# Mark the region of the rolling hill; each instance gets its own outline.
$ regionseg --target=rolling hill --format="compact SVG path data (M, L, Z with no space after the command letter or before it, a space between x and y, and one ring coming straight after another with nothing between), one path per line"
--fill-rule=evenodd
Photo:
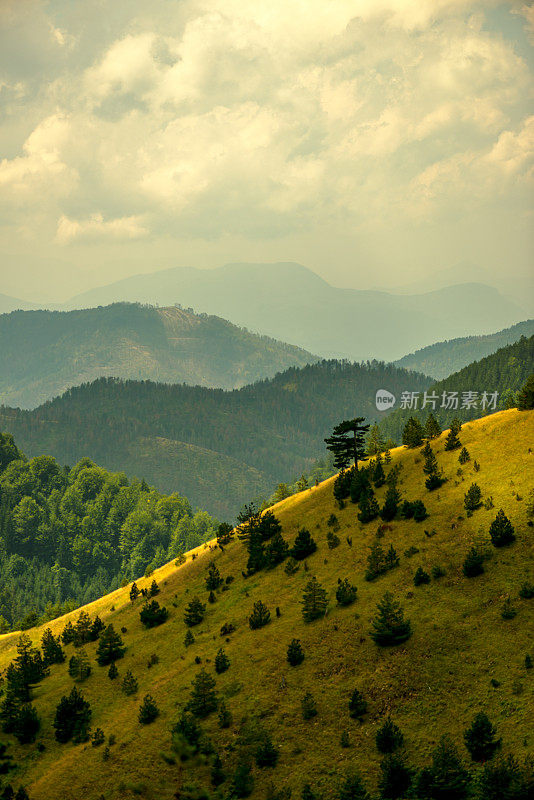
M528 338L534 335L534 320L527 320L502 331L484 336L465 337L436 343L405 356L395 362L398 366L420 372L438 380L443 379L467 366L471 363L491 354L502 347L517 341L523 336Z
M147 379L161 382L194 384L232 389L269 377L292 366L300 366L317 361L316 357L296 347L253 334L217 317L202 315L174 307L152 308L135 304L122 303L109 306L69 312L19 311L0 316L0 403L25 408L32 408L62 393L72 386L91 381L104 375L128 379Z
M495 409L488 408L486 412L482 406L483 393L497 393L497 408L505 408L515 405L515 395L524 385L530 375L534 373L534 335L527 338L523 336L519 340L500 349L488 356L472 363L442 380L432 384L427 395L436 397L423 409L424 395L417 398L417 408L400 408L385 416L380 424L384 436L398 442L402 441L402 431L408 419L413 416L417 418L424 424L431 410L442 428L447 428L455 417L463 421L473 420ZM476 393L475 404L462 408L465 393ZM450 407L446 407L448 395L456 392L457 402Z
M233 518L243 503L258 495L269 496L278 480L291 480L311 466L313 460L325 453L324 438L340 419L361 414L371 419L378 417L375 402L376 391L386 386L399 395L402 390L413 387L421 391L428 387L429 378L382 363L352 364L335 361L325 361L298 369L293 367L274 377L234 391L139 381L100 379L73 389L32 411L0 407L0 428L13 434L22 450L29 456L51 453L62 463L73 464L86 455L112 470L125 470L130 477L144 478L164 491L186 493L192 503L206 509L220 518Z
M32 702L41 722L35 743L19 745L11 735L3 735L16 767L6 778L14 786L25 785L32 800L115 800L139 797L154 800L219 797L209 782L216 753L225 777L219 789L226 797L239 764L251 764L254 798L291 789L297 799L305 783L320 798L364 797L340 793L347 772L356 767L373 795L383 772L374 737L389 715L405 736L401 753L414 771L431 765L432 752L446 734L473 777L473 800L502 799L505 794L487 793L481 780L489 771L469 758L462 736L479 711L487 714L502 741L502 755L517 759L516 773L534 752L532 721L534 670L528 669L525 656L533 656L534 599L520 588L534 577L533 528L527 524L534 466L527 446L534 440L534 411L507 410L464 425L460 436L472 459L458 476L458 452L444 452L444 434L431 445L448 481L437 492L426 491L420 453L398 447L387 470L397 469L403 499L423 499L429 515L425 522L397 519L377 531L377 521L361 524L350 501L341 510L332 498L333 479L282 502L272 509L282 525L282 536L292 545L298 529L308 528L318 547L291 576L282 564L243 579L247 558L244 543L236 539L222 550L206 545L189 554L184 565L168 564L137 584L145 589L154 578L160 586L157 602L169 610L167 622L146 630L140 622L141 598L131 602L129 585L86 607L85 611L122 632L125 656L116 662L119 677L110 681L107 668L96 664L97 642L84 645L93 670L77 687L90 704L92 733L101 728L102 745L59 743L54 736L53 720L58 702L74 688L67 667L76 650L71 643L63 647L68 661L50 666L50 674L32 688ZM222 729L214 711L197 720L205 736L196 748L170 733L190 699L192 683L203 672L214 679L217 701L223 701L234 721ZM413 630L410 638L397 646L380 647L369 636L377 605L387 590L401 603ZM213 561L223 580L201 622L192 628L194 643L185 646L184 608L196 596L207 603L206 577ZM401 563L374 581L364 580L370 545L394 546ZM303 621L301 599L312 575L327 593L327 611L312 623ZM501 507L515 528L516 540L508 547L493 547L487 531ZM357 587L357 600L344 608L335 602L339 579L346 578ZM4 670L16 655L17 633L0 637L0 665ZM483 573L469 579L461 566L473 545L483 557ZM272 612L269 624L251 630L247 619L259 600ZM484 506L465 514L464 495L474 480L480 485ZM151 724L139 724L138 711L147 693L155 700L159 714ZM276 766L258 766L257 748L270 740L278 754ZM294 668L285 660L289 643L299 638L305 660ZM357 688L368 705L351 719L348 700ZM138 681L138 690L129 696L119 690L128 669ZM301 701L309 692L317 706L317 715L304 720ZM80 614L74 612L48 625L56 636ZM213 662L221 646L229 660L229 668L217 675ZM427 584L413 585L417 567L435 576ZM532 789L532 774L527 764L524 774L525 798ZM35 646L42 640L43 628L28 631ZM186 716L188 741L195 743L193 720ZM387 486L375 491L381 505ZM458 789L446 796L456 799L465 796ZM444 797L416 792L411 797Z
M495 289L480 283L463 283L424 293L396 294L380 291L367 291L334 287L302 265L290 262L267 264L242 263L230 264L214 269L174 268L150 274L138 275L73 297L66 307L75 308L104 305L118 301L190 305L199 311L220 315L234 323L296 345L321 356L357 360L370 358L391 361L432 342L463 336L486 334L525 319L525 312Z

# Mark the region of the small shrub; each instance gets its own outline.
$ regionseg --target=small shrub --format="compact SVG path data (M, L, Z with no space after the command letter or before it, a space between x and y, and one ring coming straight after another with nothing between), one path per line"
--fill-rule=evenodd
M430 576L420 565L416 571L414 575L413 582L415 586L417 586L430 583Z
M515 618L517 614L517 610L513 607L511 603L510 598L506 598L505 602L501 611L501 617L505 620L509 620Z
M383 754L388 754L393 752L402 746L404 741L404 737L399 727L388 717L383 724L377 731L375 740L378 751Z
M446 571L439 565L435 565L434 567L433 565L431 572L432 578L437 580L446 575Z
M313 695L308 691L303 697L301 702L303 719L307 720L311 719L317 715L318 713L317 707Z
M139 709L138 719L139 723L144 725L152 723L156 719L159 714L159 709L150 694L146 694Z
M300 643L300 640L294 638L290 643L287 650L287 659L288 663L292 666L296 666L300 665L303 661L305 656Z

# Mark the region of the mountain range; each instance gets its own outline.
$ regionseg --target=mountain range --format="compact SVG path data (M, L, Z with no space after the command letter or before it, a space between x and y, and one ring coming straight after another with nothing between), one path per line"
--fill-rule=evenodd
M48 311L16 311L0 316L0 404L32 408L62 393L71 387L104 376L174 383L184 383L233 389L276 374L292 366L301 366L319 359L300 349L266 337L253 334L215 316L197 315L191 311L173 307L157 308L124 303L109 306L68 312Z
M525 319L525 309L490 286L478 282L450 285L431 291L415 290L408 294L334 287L304 266L290 261L270 264L246 263L228 264L217 269L173 268L149 274L142 274L82 293L59 307L63 310L85 308L125 301L156 304L166 307L177 303L205 313L218 315L250 330L287 342L324 357L395 360L414 350L441 340L465 336L487 334Z
M339 420L360 415L371 419L380 417L374 401L377 390L386 387L398 396L405 390L423 391L431 383L428 377L380 362L356 364L331 360L289 369L269 379L232 391L195 386L103 378L78 386L30 411L0 406L0 428L14 435L22 450L30 457L46 452L56 457L60 463L72 465L86 455L105 467L145 479L162 491L184 493L192 502L220 518L232 518L251 497L269 497L277 482L293 480L325 453L324 439Z
M517 341L523 336L530 337L534 334L534 320L526 320L507 329L483 336L464 337L442 342L438 342L408 355L394 362L399 366L421 372L436 379L442 379L460 370L471 363L487 356L507 345Z

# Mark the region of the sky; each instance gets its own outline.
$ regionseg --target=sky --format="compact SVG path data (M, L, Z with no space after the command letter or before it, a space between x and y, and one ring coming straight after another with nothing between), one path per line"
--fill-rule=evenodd
M300 261L337 286L392 288L430 280L445 268L469 278L470 270L489 282L532 274L534 114L533 99L534 6L530 3L452 0L150 0L0 0L0 292L31 300L63 300L78 292L131 275L176 266L216 267L230 261Z

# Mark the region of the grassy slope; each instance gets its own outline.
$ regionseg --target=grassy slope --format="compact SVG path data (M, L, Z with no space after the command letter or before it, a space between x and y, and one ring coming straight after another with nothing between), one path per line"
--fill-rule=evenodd
M228 620L238 627L225 648L232 662L229 671L217 678L217 687L234 714L234 729L220 732L213 714L204 725L225 760L224 747L234 742L241 720L260 714L282 752L277 770L256 771L256 797L270 779L292 786L298 798L303 780L309 780L328 798L347 765L356 763L374 786L380 760L374 746L375 731L388 711L405 732L409 760L420 766L442 733L448 731L462 748L462 732L478 710L484 709L496 724L507 751L520 755L534 751L534 735L527 716L533 701L534 675L523 670L525 652L533 653L534 601L518 600L518 589L527 577L534 579L532 528L526 527L525 504L516 500L515 491L525 499L534 477L534 456L526 451L534 439L534 412L502 412L465 425L460 438L482 467L476 478L485 496L493 495L495 510L480 509L451 529L463 509L463 495L475 476L471 462L464 470L464 480L456 485L457 452L443 453L444 434L433 445L449 480L440 491L430 494L424 488L420 453L399 448L392 452L394 463L404 463L401 488L408 499L423 497L431 516L426 522L396 521L382 544L393 542L401 558L400 567L373 583L363 581L368 547L374 539L377 523L361 526L351 503L342 512L334 508L331 480L282 502L275 510L290 541L300 525L309 527L320 547L309 560L310 572L287 578L282 567L243 581L240 574L246 559L241 543L232 544L223 555L204 548L199 557L177 569L169 564L155 574L163 590L158 599L170 608L170 620L160 628L146 632L139 623L139 605L131 606L125 588L90 605L87 610L128 629L124 639L129 648L118 670L132 669L140 681L138 698L126 698L97 665L82 689L93 708L93 725L118 738L106 766L99 750L87 745L56 745L51 726L55 705L71 685L66 665L52 666L51 675L35 690L35 704L42 717L43 755L32 745L10 749L21 761L20 779L26 782L33 800L134 797L125 784L148 787L140 793L147 798L171 798L190 767L167 765L159 753L170 750L169 728L188 698L190 683L199 668L193 662L197 654L211 672L213 659L222 642L218 629ZM377 648L367 634L376 603L387 588L401 599L415 632L405 646L389 650ZM461 562L473 541L487 540L488 525L501 505L515 524L518 540L511 548L493 552L484 575L469 581L461 575ZM195 630L196 644L187 650L184 646L183 606L197 593L205 599L204 579L207 562L214 556L223 576L235 575L235 583L209 608L204 623ZM299 603L305 581L314 573L331 594L327 618L307 626L302 623ZM348 576L358 587L358 601L347 609L336 608L334 594L337 578ZM137 724L138 702L150 690L163 713L148 729ZM355 686L369 699L369 712L363 726L348 718L347 699ZM266 628L251 632L246 621L254 601L261 598L271 609L272 621ZM420 564L427 568L440 563L447 571L446 578L415 588L412 575ZM284 658L291 637L300 637L307 656L302 666L292 669ZM309 723L301 719L300 700L305 689L311 690L319 705L319 716ZM331 552L326 545L326 520L334 510L339 518L341 545ZM17 635L10 634L0 638L0 665L3 670L13 656ZM519 612L515 619L503 622L499 612L509 594ZM341 749L338 738L345 727L351 732L352 748ZM147 671L146 661L156 651L161 662ZM421 551L410 559L402 555L411 544ZM202 781L207 769L195 766L195 780ZM66 617L50 625L57 634L64 626ZM424 528L438 531L432 538L425 537ZM502 683L498 689L491 688L492 676ZM345 534L353 537L352 549L345 542ZM274 613L277 604L283 614L278 620ZM42 630L30 631L36 642ZM95 645L86 648L93 656Z

